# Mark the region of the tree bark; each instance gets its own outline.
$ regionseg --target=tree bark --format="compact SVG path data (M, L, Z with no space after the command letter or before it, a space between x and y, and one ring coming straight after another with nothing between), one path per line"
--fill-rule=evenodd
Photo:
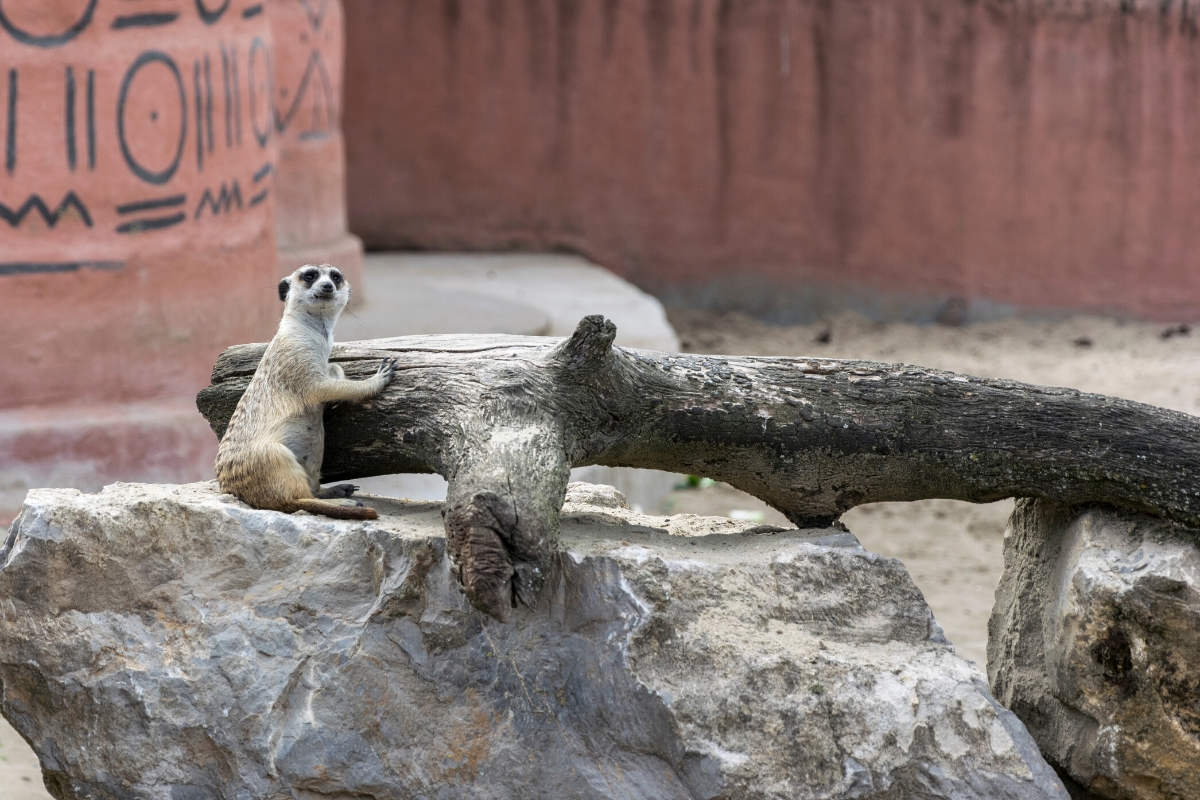
M397 358L397 378L373 401L328 407L323 481L406 472L437 472L450 483L444 513L449 542L464 590L475 606L504 621L517 602L532 603L544 578L571 467L593 464L661 469L711 477L760 497L799 526L827 526L852 506L870 502L940 498L987 502L1007 497L1037 497L1070 504L1108 502L1200 528L1200 418L1116 398L896 364L814 358L757 358L658 353L614 347L615 326L601 317L586 317L569 339L504 336L414 336L335 345L333 356L351 378L370 375L384 356ZM220 437L265 348L264 343L231 347L216 361L211 384L198 395L198 407Z

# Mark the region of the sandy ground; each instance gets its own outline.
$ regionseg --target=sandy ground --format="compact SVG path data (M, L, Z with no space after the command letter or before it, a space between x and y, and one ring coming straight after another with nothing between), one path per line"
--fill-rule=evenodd
M1002 377L1117 396L1200 415L1200 332L1183 334L1169 326L1084 317L1055 322L1031 322L1011 319L962 328L874 323L852 314L811 325L779 327L765 325L743 315L674 310L668 314L687 352L775 356L816 356L913 363L984 377ZM986 670L986 625L1003 565L1003 532L1013 501L982 505L943 500L912 503L884 503L861 506L844 515L843 521L868 549L903 560L958 652ZM766 521L787 525L783 517L759 501L730 487L718 484L708 488L676 491L669 500L673 512L728 514L736 510L762 512Z
M908 362L980 376L1005 377L1034 383L1067 386L1200 414L1200 333L1162 337L1168 326L1087 318L1045 323L1008 320L962 328L873 323L850 314L808 326L771 327L739 314L717 315L704 312L674 311L669 315L686 351L749 355L803 355ZM1002 538L1012 501L983 505L938 500L925 502L874 504L853 509L842 519L869 549L904 561L956 649L983 669L986 659L986 625L1002 564ZM0 800L48 800L34 755L14 731L0 718ZM787 525L781 515L731 487L720 485L676 491L669 499L667 511L723 515L758 511L768 520Z
M0 800L49 800L50 796L43 786L38 761L29 747L2 717L0 719Z

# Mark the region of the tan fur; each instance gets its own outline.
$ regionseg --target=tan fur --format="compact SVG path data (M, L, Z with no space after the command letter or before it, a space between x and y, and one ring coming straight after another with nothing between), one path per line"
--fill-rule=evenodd
M376 519L378 514L369 507L343 505L317 498L324 446L323 405L337 401L357 401L371 398L383 390L393 375L393 360L384 360L375 376L365 380L347 380L339 364L329 364L334 324L349 298L349 286L331 265L302 267L280 283L280 294L286 304L282 320L233 416L217 451L216 472L220 487L253 507L290 513L300 510L341 519ZM345 494L352 493L355 487L346 485Z

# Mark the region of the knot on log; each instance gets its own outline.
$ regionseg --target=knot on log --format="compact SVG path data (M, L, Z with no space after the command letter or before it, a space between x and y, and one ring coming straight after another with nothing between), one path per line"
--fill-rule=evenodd
M553 349L548 356L548 360L572 372L598 370L609 362L612 356L613 341L616 335L616 325L601 315L590 315L581 319L572 335Z
M546 574L540 553L526 553L530 548L521 546L521 542L529 534L519 528L520 517L512 502L491 491L483 491L443 511L449 547L457 570L458 581L472 605L502 622L507 622L518 602L529 607L535 603ZM533 561L521 560L521 556L531 556Z

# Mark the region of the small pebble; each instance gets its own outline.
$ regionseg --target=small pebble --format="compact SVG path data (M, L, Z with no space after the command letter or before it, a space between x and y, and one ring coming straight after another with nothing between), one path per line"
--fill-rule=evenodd
M1189 335L1191 330L1189 325L1185 323L1181 323L1181 324L1167 328L1160 334L1160 338L1164 339L1168 339L1178 335L1183 336Z

